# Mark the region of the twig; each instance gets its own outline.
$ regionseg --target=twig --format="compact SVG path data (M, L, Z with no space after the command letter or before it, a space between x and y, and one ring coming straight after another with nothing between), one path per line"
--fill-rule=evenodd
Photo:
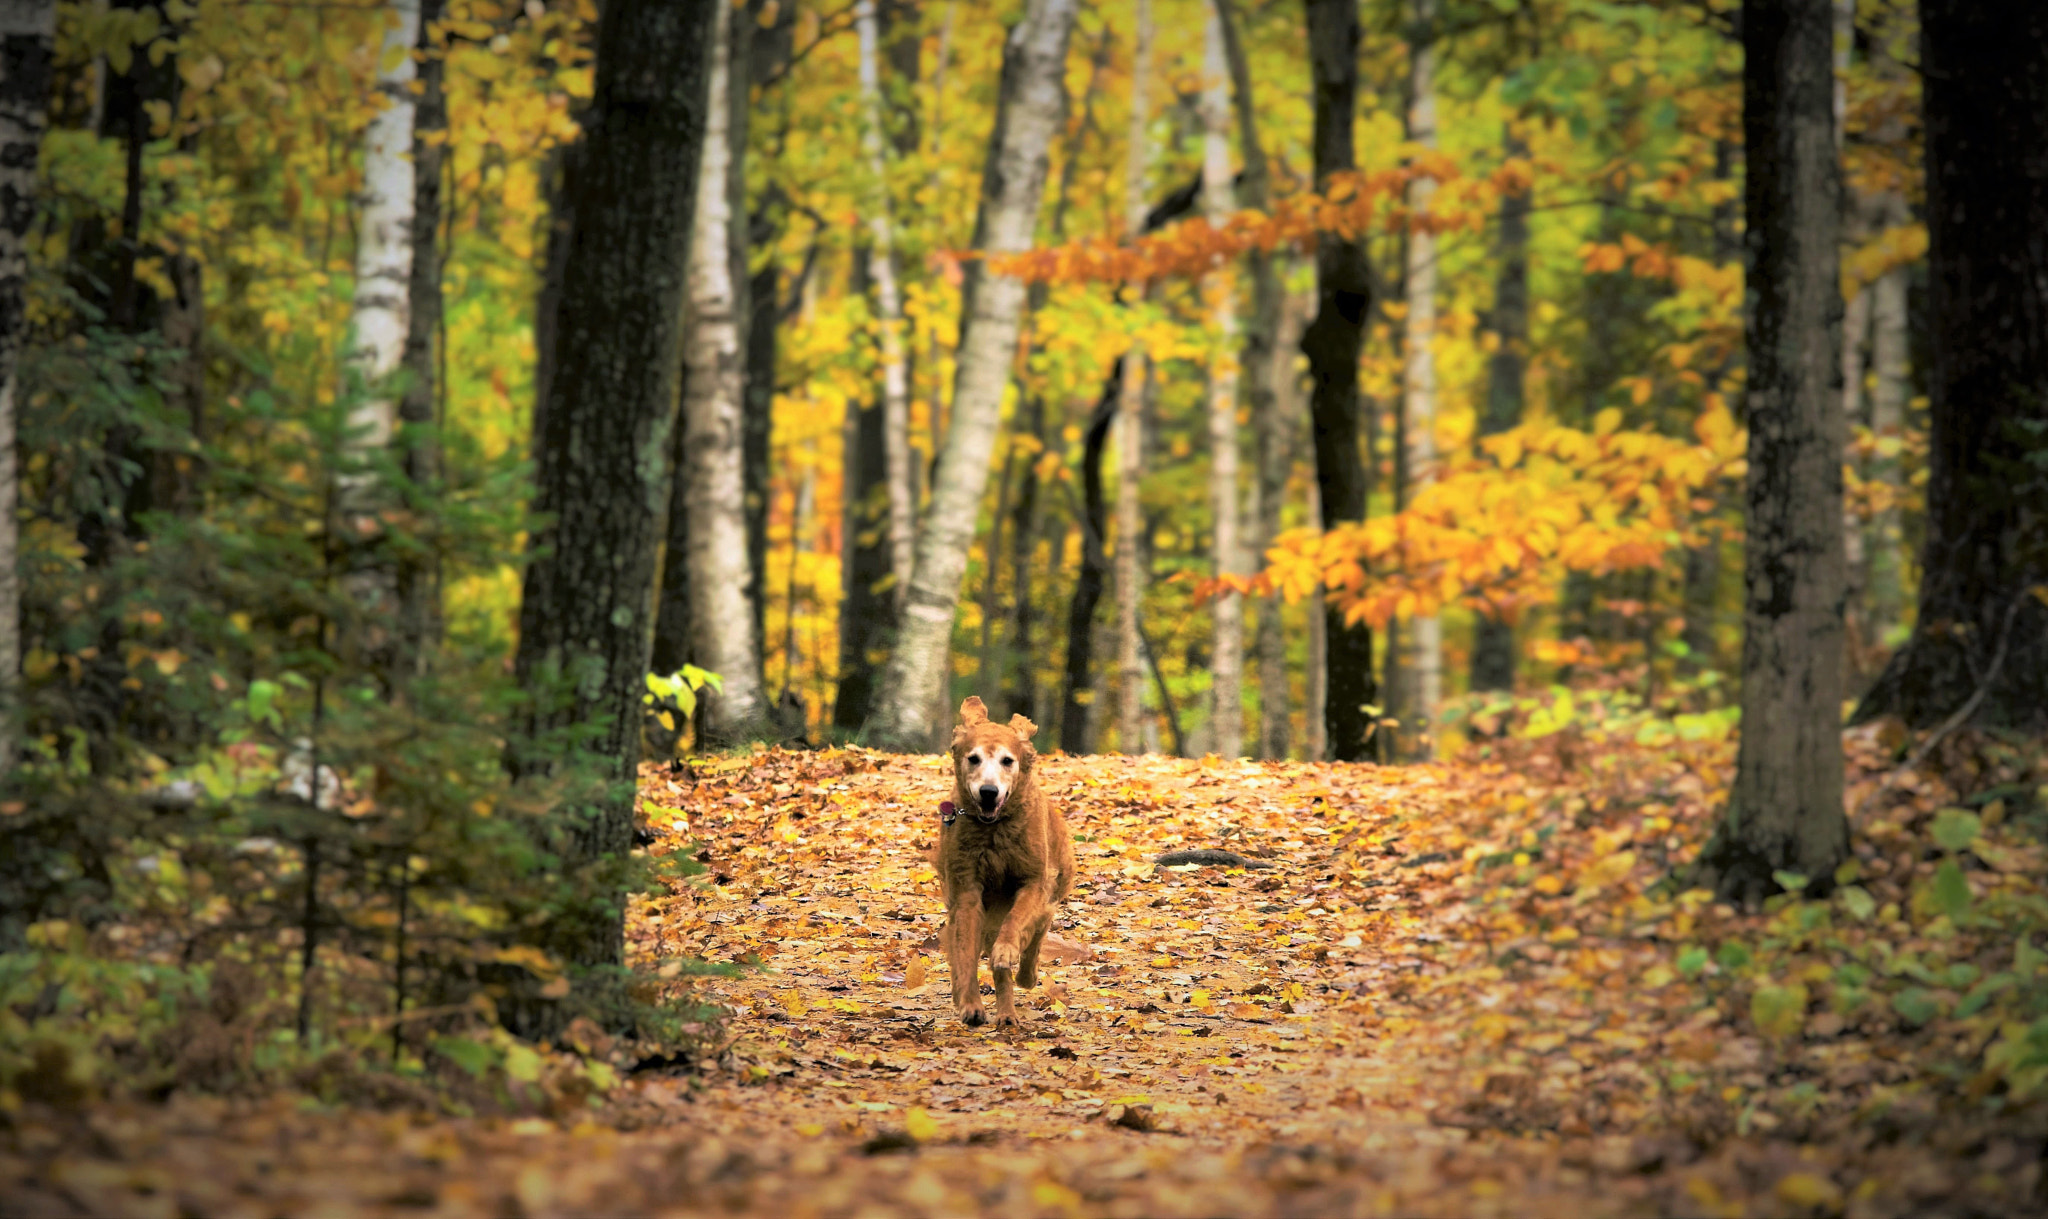
M1916 769L1939 743L1971 718L1987 696L2001 669L2007 653L2011 630L2019 610L2033 590L2027 588L2014 597L2006 611L1994 653L1976 689L1968 700L1945 720L1904 762L1888 773L1878 786L1858 805L1855 815L1858 819L1908 771Z

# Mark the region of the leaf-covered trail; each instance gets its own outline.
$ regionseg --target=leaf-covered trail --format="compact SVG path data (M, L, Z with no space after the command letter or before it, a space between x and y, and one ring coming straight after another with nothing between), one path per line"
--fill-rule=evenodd
M1912 1080L1937 1045L1882 1008L1852 1018L1773 1008L1690 945L1770 942L1763 919L1651 887L1710 829L1725 745L1594 752L1556 742L1516 762L1394 768L1051 756L1039 763L1075 834L1082 875L1054 930L1069 947L1024 1000L1024 1030L968 1029L951 1013L928 846L950 781L946 759L836 750L700 760L693 774L645 771L642 804L659 847L698 852L711 874L635 907L628 950L647 963L698 957L749 965L733 978L676 978L676 993L723 1007L698 1059L641 1066L603 1109L467 1120L190 1100L159 1108L104 1106L0 1148L13 1214L415 1213L560 1215L713 1212L771 1215L1657 1214L2010 1213L2041 1209L2032 1136L1940 1117ZM1157 868L1161 851L1222 847L1268 868ZM1894 879L1873 846L1867 890L1883 903L1906 897L1912 853ZM1990 883L2033 886L2041 860L2015 854ZM627 1048L571 1036L578 1052L625 1063Z

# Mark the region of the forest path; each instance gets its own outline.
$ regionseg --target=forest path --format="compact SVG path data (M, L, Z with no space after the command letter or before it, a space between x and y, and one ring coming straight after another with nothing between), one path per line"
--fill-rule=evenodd
M693 774L643 770L642 809L663 850L689 845L711 873L634 904L628 952L656 969L696 958L745 964L733 977L674 977L675 999L720 1007L697 1059L635 1071L600 1109L552 1097L553 1116L453 1118L275 1100L103 1104L44 1128L10 1121L0 1145L0 1215L422 1214L561 1216L708 1212L756 1215L1508 1215L2037 1213L2032 1144L1986 1117L1958 1121L1913 1092L1919 1041L1884 1007L1851 1018L1771 1008L1710 966L1696 944L1768 943L1770 921L1653 887L1709 833L1731 750L1716 741L1643 750L1556 737L1456 765L1389 767L1047 756L1041 774L1075 834L1081 874L1055 934L1086 949L1046 968L1019 1031L965 1028L949 1008L936 887L925 856L949 782L946 758L781 750L695 761ZM1224 847L1275 866L1253 870L1155 868L1155 855L1182 847ZM565 1040L591 1056L626 1063L633 1052L572 1028ZM1907 890L1890 878L1868 880L1876 901L1903 901ZM1911 860L1910 840L1893 828L1884 852Z

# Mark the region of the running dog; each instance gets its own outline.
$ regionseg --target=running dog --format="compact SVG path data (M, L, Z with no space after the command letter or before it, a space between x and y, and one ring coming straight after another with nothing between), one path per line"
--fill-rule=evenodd
M986 954L994 979L994 1022L999 1029L1017 1025L1013 986L1036 986L1040 951L1056 905L1069 895L1077 866L1067 825L1035 779L1036 752L1029 742L1037 726L1020 714L1006 725L991 722L981 698L970 697L962 704L951 744L955 776L954 799L942 806L942 831L933 855L947 913L942 939L948 956L954 1007L970 1027L986 1023L978 979L979 960Z

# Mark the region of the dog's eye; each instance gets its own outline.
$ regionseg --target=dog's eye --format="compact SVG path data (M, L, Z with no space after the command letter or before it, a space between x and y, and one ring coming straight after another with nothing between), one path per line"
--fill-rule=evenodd
M967 760L970 765L978 765L982 762L978 755L971 754Z
M1002 765L1006 768L1012 767L1014 764L1014 759L1009 757L1002 758Z

